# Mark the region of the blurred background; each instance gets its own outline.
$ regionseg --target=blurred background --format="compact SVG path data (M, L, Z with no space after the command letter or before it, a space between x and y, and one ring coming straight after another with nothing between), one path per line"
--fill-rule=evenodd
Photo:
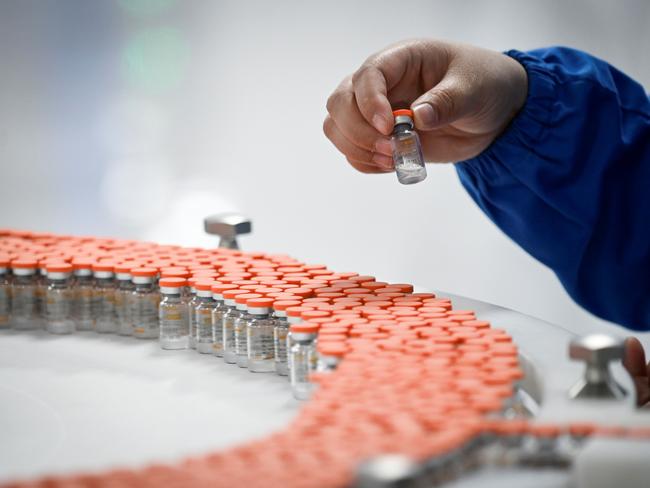
M648 87L650 83L650 60L645 49L650 43L650 3L643 0L427 1L352 1L46 0L1 0L0 5L0 227L151 240L188 245L214 245L202 231L202 218L211 213L237 209L254 220L254 234L240 239L244 249L287 253L311 262L323 262L340 271L351 270L482 299L563 325L586 329L604 324L573 304L552 273L519 249L479 211L462 189L451 164L430 167L427 181L409 188L398 184L394 175L365 176L353 170L321 133L327 97L340 81L373 52L399 39L429 36L461 41L500 50L561 44L583 49L608 60Z

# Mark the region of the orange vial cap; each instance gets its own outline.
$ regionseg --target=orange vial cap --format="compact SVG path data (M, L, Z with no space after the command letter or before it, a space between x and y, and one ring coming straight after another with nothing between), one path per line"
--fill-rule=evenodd
M409 109L396 109L398 110L393 110L393 115L394 117L401 116L407 116L413 119L414 115L413 116L413 111Z
M131 276L148 277L153 277L157 275L157 269L152 267L140 267L136 268L131 268ZM99 269L93 266L93 270L98 271L112 271L115 266L109 265L107 269Z
M307 323L299 323L297 324L292 324L290 327L290 332L294 333L298 333L315 334L318 332L319 326L315 324Z
M162 278L159 282L160 288L181 288L187 285L187 281L185 278L177 277L168 277L166 278Z

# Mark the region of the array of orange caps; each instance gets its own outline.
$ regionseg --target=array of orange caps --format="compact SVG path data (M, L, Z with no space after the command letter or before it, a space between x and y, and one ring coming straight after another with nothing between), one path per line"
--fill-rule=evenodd
M334 373L314 373L311 378L319 387L286 429L268 437L230 450L191 458L174 465L158 465L139 470L120 470L108 473L55 477L33 482L5 485L15 487L104 487L119 488L151 486L206 487L349 487L358 463L375 455L396 451L421 461L461 451L481 434L555 436L565 433L576 435L632 435L650 438L650 431L574 423L566 426L531 423L525 420L502 420L497 415L512 396L515 383L522 378L517 348L508 333L475 316L471 310L454 310L450 300L431 293L416 293L410 284L382 282L371 276L329 270L325 265L307 264L285 255L161 245L145 242L1 230L0 235L0 267L30 266L47 268L67 263L75 268L86 267L131 274L146 273L160 276L162 287L186 284L253 306L285 311L288 317L299 317L303 322L292 325L293 331L317 333L319 354L343 359Z

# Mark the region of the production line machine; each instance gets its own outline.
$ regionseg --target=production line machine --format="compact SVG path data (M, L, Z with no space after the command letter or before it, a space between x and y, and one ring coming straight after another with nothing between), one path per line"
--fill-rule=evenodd
M341 313L320 321L319 340L325 344L327 328L348 329L336 342L345 346L340 356L323 348L320 354L339 357L334 368L312 371L313 394L308 401L293 401L285 376L254 374L192 351L161 351L156 342L86 332L53 338L44 331L4 330L0 336L0 401L4 413L0 419L0 487L258 486L263 487L515 487L638 488L650 485L650 409L636 407L634 383L622 366L623 338L600 332L586 336L514 311L464 297L412 287L312 267L283 256L238 251L237 236L252 231L251 221L234 213L206 218L205 231L220 236L220 247L212 250L156 248L147 251L159 259L182 262L220 263L214 280L229 276L223 263L235 263L243 269L295 268L279 279L313 286L305 297L322 298L322 311L340 309ZM140 250L139 244L102 239L93 241L43 234L3 231L0 254L61 246L81 252L91 247L104 257ZM372 304L389 301L381 311Z

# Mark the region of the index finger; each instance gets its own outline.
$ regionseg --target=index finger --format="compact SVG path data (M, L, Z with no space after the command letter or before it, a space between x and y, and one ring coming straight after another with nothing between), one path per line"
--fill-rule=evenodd
M356 101L361 113L368 123L374 127L381 133L389 136L393 128L394 122L391 105L387 97L387 84L384 75L378 67L371 65L364 65L354 74L352 78Z
M642 344L636 337L628 337L625 341L625 351L623 363L630 375L634 377L644 377L648 375L648 370L647 370L645 354Z

